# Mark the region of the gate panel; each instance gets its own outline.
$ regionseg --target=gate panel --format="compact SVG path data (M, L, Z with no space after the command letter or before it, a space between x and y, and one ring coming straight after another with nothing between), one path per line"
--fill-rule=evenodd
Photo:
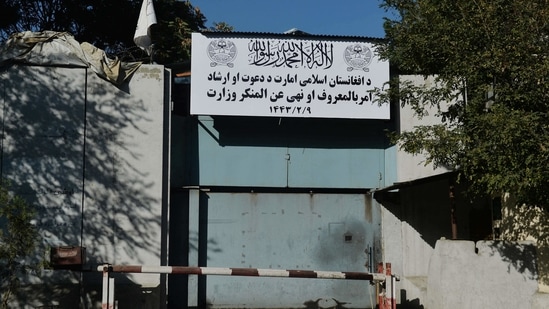
M209 193L207 205L208 209L207 236L207 267L237 267L339 271L370 271L377 259L374 253L380 237L380 213L378 205L373 206L370 195L356 194L259 193ZM365 308L371 306L370 294L375 304L375 293L367 282L361 281L297 279L291 278L219 277L206 277L206 302L214 308L295 308L302 307L313 308L321 303L345 304L345 308Z

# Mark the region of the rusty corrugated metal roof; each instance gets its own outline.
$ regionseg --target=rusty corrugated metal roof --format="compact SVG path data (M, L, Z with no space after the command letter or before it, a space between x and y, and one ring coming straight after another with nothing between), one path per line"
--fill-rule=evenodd
M305 38L318 39L343 40L378 41L382 41L386 39L381 38L362 36L353 36L333 35L311 34L294 28L289 30L284 33L255 32L241 32L237 31L227 32L222 32L206 30L199 32L205 35L212 34L212 35L229 36L256 36L267 37L265 36L274 37L286 37L284 38L293 37Z
M175 76L178 77L186 77L191 76L191 71L186 71L184 72L176 73Z

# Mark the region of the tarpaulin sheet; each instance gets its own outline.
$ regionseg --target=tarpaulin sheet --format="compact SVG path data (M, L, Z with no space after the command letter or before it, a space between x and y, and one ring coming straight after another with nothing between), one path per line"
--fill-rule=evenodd
M107 57L104 51L86 42L82 43L77 42L72 35L66 32L56 32L52 31L32 32L28 31L12 35L0 48L0 68L16 63L21 64L43 66L77 67L90 68L101 77L117 85L121 84L137 70L141 64L140 62L123 62L116 58L112 59Z

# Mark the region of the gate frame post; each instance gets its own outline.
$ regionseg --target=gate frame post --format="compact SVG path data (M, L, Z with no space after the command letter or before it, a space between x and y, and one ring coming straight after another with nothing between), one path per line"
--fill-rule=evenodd
M399 279L394 275L392 274L391 263L385 263L385 269L383 263L378 263L377 273L384 273L385 271L386 278L383 284L377 283L376 286L376 292L378 296L378 309L396 309L396 282Z
M115 290L114 292L115 279L110 276L110 265L103 265L103 271L102 294L102 309L114 309L114 296Z

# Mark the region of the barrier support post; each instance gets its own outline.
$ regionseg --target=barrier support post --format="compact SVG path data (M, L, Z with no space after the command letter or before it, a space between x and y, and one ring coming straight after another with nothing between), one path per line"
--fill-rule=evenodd
M386 283L378 282L380 281L376 282L376 292L378 304L378 308L381 309L386 309L385 304L385 290L383 286ZM384 264L380 262L379 264L378 262L377 272L383 275L384 271Z
M378 296L378 309L396 309L396 281L398 281L397 277L392 274L391 263L379 263L377 268L378 273L385 273L386 277L385 281L382 283L377 282L376 288L376 292Z
M102 309L114 309L114 278L110 278L110 271L109 273L110 268L108 265L104 265L103 267L103 271L102 294Z
M271 277L322 279L365 280L376 283L376 291L380 309L396 309L394 278L391 274L391 268L390 263L386 263L386 274L383 273L383 263L378 265L378 273L329 271L278 269L242 268L214 267L182 266L131 265L115 265L105 264L97 267L97 271L103 273L103 290L102 309L113 309L116 307L114 299L114 278L110 278L110 273L153 273L170 274L193 275L211 275L234 276ZM386 289L390 289L388 293Z

